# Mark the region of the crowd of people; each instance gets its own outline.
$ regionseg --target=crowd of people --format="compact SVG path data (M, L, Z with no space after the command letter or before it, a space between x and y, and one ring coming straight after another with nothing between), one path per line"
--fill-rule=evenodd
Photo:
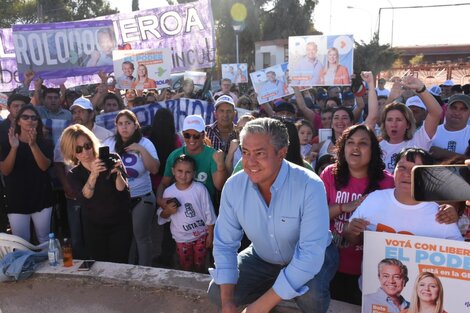
M429 87L413 75L389 82L390 90L385 89L385 80L376 78L372 72L361 72L362 88L330 86L301 90L294 86L294 94L259 106L253 88L244 93L227 78L221 80L221 88L208 99L214 105L214 123L207 125L200 115L188 115L184 120L181 133L176 133L173 112L165 108L157 110L152 124L143 127L131 109L137 106L172 99L198 97L191 79L184 80L180 90L153 90L143 66L137 78L122 77L119 86L110 85L108 75L100 73L102 82L87 96L73 90L46 88L32 71L25 72L23 85L12 92L7 101L8 117L0 123L0 166L6 203L1 209L2 229L29 241L45 242L52 228L51 221L59 215L66 226L61 235L71 238L75 258L177 268L210 273L213 279L209 288L209 297L227 312L234 312L240 304L266 313L282 299L295 299L303 312L326 312L331 298L361 305L362 295L359 280L361 274L363 234L365 230L397 232L458 240L470 240L469 209L463 202L441 203L416 201L411 194L411 171L414 165L463 163L470 158L470 96L447 80L443 85ZM54 143L42 119L64 120L67 125L58 142ZM95 124L95 115L117 111L114 133ZM328 64L321 76L325 83L333 80L329 68L338 71L338 52L332 49L328 52ZM394 311L421 312L419 308L396 296L390 305ZM416 280L417 289L425 279L440 287L438 277L424 275ZM384 288L374 296L375 302L393 296ZM60 193L65 196L64 204L57 203ZM442 313L444 305L440 299L438 312ZM378 269L399 265L386 263Z

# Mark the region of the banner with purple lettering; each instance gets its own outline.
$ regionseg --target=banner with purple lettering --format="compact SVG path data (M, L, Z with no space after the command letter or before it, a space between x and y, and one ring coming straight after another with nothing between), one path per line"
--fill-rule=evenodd
M170 75L172 67L172 63L170 50L165 47L160 49L134 50L114 50L113 55L114 71L116 79L116 88L123 89L135 89L139 90L148 89L159 89L169 87L170 81Z
M469 296L470 284L470 243L466 242L393 233L365 231L364 236L364 247L362 293L363 291L362 313L403 312L470 312L470 300Z
M202 0L184 4L110 15L96 18L88 21L111 20L114 26L114 31L119 49L150 49L169 48L171 52L172 63L173 67L172 72L183 72L191 69L212 67L215 61L215 41L213 19L210 0ZM11 34L11 29L2 29L0 33L0 63L1 67L0 86L0 91L10 91L18 86L19 80L17 74L17 67ZM97 75L76 76L81 74L69 75L65 84L67 88L84 84L95 83L101 81ZM45 85L58 88L59 84L51 80L46 80Z
M117 48L112 22L107 20L95 21L65 22L56 23L21 25L13 25L13 38L20 80L26 70L33 70L36 75L45 79L65 78L71 76L78 76L95 74L100 71L112 72L112 51Z

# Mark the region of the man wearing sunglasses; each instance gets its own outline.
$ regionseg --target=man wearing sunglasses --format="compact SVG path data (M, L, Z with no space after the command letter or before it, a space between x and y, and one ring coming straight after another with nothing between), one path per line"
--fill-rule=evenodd
M230 144L233 139L237 139L237 135L234 129L235 124L233 122L235 115L235 105L234 101L231 97L226 95L221 95L216 101L214 106L215 110L214 115L216 120L213 124L207 125L205 129L207 136L210 140L214 149L220 149L226 154L227 154Z
M168 199L162 198L163 192L172 182L172 167L176 158L183 154L191 156L196 161L196 171L195 180L204 184L208 190L214 202L215 190L221 191L227 177L227 172L225 168L223 151L214 149L208 146L204 143L205 135L205 123L202 117L198 115L189 115L184 120L182 129L185 145L173 151L168 157L163 178L157 190L157 204L164 209L166 208Z
M66 177L66 173L70 170L65 165L63 156L60 150L60 145L56 144L54 151L54 169L58 179L61 183L67 200L67 215L72 241L72 248L74 252L74 257L79 258L84 258L86 257L84 245L82 238L81 208ZM94 111L92 103L87 98L81 97L76 99L70 107L70 111L72 112L72 123L82 125L91 130L101 143L106 139L114 135L112 132L94 123ZM76 146L80 151L76 151L76 153L80 153L84 149L89 151L89 147Z

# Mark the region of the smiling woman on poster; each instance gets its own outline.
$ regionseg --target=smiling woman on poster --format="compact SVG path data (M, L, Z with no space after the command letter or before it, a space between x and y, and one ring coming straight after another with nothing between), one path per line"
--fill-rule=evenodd
M139 64L137 71L137 77L133 83L131 85L133 89L141 90L145 89L156 88L156 81L148 77L148 71L146 65L142 64Z
M349 73L347 68L339 63L339 53L337 48L333 47L328 49L327 58L327 62L324 68L320 72L320 76L319 81L321 85L325 85L329 86L336 85L349 85L351 82Z
M428 272L422 272L417 277L414 285L413 292L410 305L408 309L403 310L399 313L423 313L427 312L436 313L447 313L443 308L444 295L443 286L440 280L437 276L432 273Z

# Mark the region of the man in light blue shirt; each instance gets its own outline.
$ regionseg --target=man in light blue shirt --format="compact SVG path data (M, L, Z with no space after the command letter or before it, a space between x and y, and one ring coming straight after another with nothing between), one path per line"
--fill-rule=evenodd
M331 243L331 235L329 231L329 216L325 190L323 183L314 173L284 160L289 142L287 130L283 123L278 120L267 118L260 118L247 123L240 134L243 156L242 160L244 171L232 176L226 183L223 189L219 216L216 222L213 253L216 269L209 269L213 279L209 287L209 298L222 307L222 312L236 312L239 305L248 305L246 312L268 312L283 299L295 299L302 312L327 312L330 300L329 285L338 265L338 257L336 249ZM251 246L236 255L244 232L252 242Z
M293 76L299 75L304 76L310 79L302 82L305 86L317 86L320 82L320 73L323 68L322 63L318 59L317 53L318 49L316 42L308 42L306 45L306 54L296 63L295 68L295 75Z

